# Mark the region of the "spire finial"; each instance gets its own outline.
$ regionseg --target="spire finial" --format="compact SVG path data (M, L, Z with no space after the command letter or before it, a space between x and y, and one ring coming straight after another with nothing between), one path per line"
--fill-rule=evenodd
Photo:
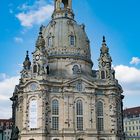
M23 63L23 65L24 69L29 70L31 65L31 63L29 57L29 53L28 55L29 51L26 51L26 55L25 60Z
M109 50L106 44L106 40L104 35L103 38L101 50L101 53L108 53Z
M42 34L42 33L44 26L42 24L40 27L39 36L43 37Z
M25 60L29 60L29 53L28 55L29 51L26 51L26 56Z
M103 36L102 47L106 47L107 45L106 46L106 41L105 36Z
M104 35L103 37L103 43L105 43L106 42L105 37Z
M40 28L41 33L44 27L42 24L40 27Z
M27 49L26 54L27 57L29 52L29 51Z

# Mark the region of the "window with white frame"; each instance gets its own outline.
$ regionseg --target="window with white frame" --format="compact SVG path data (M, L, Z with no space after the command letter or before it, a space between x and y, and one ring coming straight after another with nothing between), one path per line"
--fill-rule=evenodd
M82 100L77 100L76 105L76 114L77 126L77 130L81 131L82 129L83 131L83 105Z
M58 100L54 99L52 102L52 129L54 130L58 130L59 128L59 104Z
M103 103L100 101L98 101L97 104L97 130L99 131L103 131L104 129L104 124L103 111Z
M37 104L37 100L35 99L33 99L29 101L29 127L30 129L34 129L38 127L38 122L37 121L38 117L38 113L37 109L38 111L37 107L38 105Z

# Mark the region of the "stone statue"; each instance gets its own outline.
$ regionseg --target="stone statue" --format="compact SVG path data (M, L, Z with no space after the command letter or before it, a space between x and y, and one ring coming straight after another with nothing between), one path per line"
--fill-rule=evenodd
M18 137L19 131L18 127L14 125L12 129L11 138L10 140L18 140Z

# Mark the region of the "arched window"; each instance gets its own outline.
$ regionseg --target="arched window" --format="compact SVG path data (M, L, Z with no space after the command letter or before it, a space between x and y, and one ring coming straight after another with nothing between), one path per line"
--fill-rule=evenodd
M74 35L70 35L70 45L73 46L75 45L75 39Z
M37 66L36 63L33 67L33 73L37 73Z
M58 130L59 128L59 104L58 99L57 101L56 99L52 101L52 129L54 130Z
M97 104L97 130L99 131L103 131L104 129L104 125L103 112L103 103L100 101L98 101Z
M77 100L76 105L76 116L77 126L77 130L81 131L82 129L83 131L83 105L82 100Z
M58 99L57 101L56 99L52 101L52 115L59 115L59 106Z
M30 129L34 129L38 127L38 124L37 119L38 121L38 117L37 114L38 116L37 109L38 111L37 104L37 100L31 100L29 103L29 127Z
M105 71L101 71L101 79L105 79Z

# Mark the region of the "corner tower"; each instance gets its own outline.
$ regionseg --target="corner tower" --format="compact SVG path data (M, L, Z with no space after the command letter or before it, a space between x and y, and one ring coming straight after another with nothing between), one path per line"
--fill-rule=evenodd
M74 14L72 8L72 0L54 0L54 10L51 21L47 26L41 26L35 46L35 51L32 53L33 57L32 62L30 61L28 51L23 65L23 69L21 72L21 76L19 84L15 88L12 99L13 103L13 115L14 125L18 127L20 133L15 135L13 130L13 136L17 136L19 140L118 140L123 139L122 116L122 89L115 77L115 73L111 66L112 60L110 56L108 46L107 48L104 36L99 61L99 70L92 70L93 63L91 59L90 46L90 42L86 34L84 25L79 25L74 19Z

